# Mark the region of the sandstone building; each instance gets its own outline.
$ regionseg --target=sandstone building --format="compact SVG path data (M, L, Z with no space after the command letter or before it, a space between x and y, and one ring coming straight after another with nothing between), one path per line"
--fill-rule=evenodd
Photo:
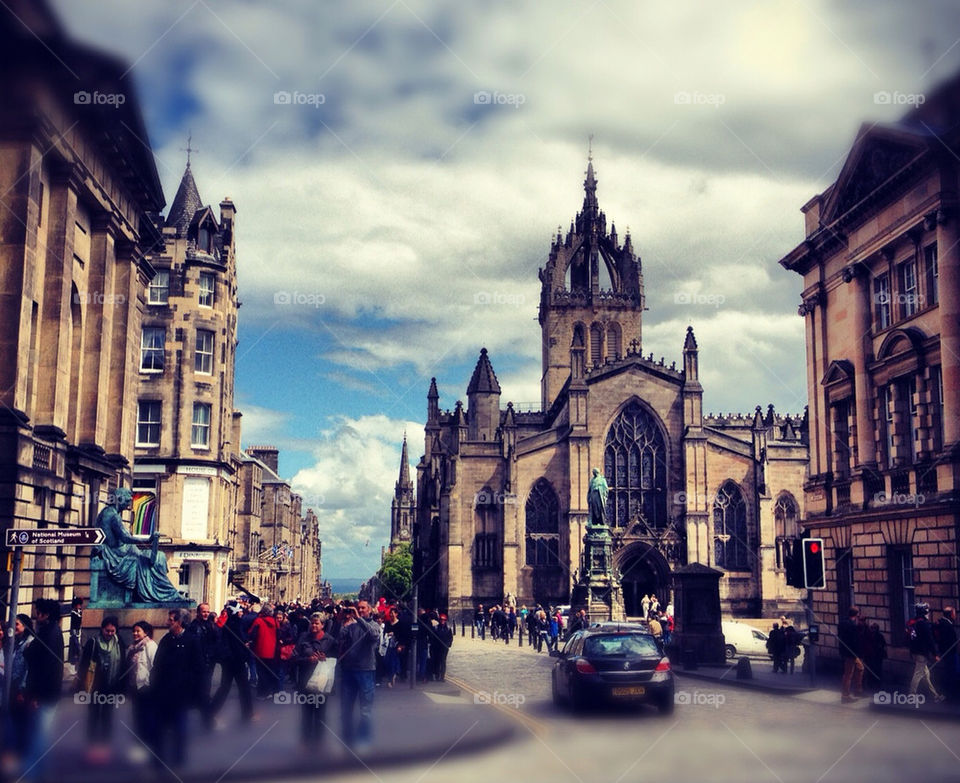
M424 454L417 467L417 547L422 569L420 603L466 614L475 603L492 604L511 592L521 603L567 603L578 572L587 517L586 493L591 468L600 467L611 487L607 511L627 615L637 615L642 595L655 592L664 605L671 599L671 571L694 561L724 570L720 591L725 612L755 616L798 609L799 592L785 585L782 541L795 535L805 510L803 488L808 451L805 418L756 409L754 415L704 416L698 347L692 327L684 335L681 366L642 355L642 318L645 304L642 268L628 233L622 240L599 207L593 160L587 166L583 205L565 236L557 233L539 277L541 282L542 397L539 411L519 412L509 402L503 408L499 383L487 350L482 350L466 390L467 406L458 400L453 411L441 411L435 379L428 390Z
M155 275L147 255L162 240L152 218L165 204L152 153L141 140L147 138L137 100L122 63L70 40L44 4L15 0L0 7L0 54L4 93L0 122L0 527L92 526L111 489L130 482L137 426L135 402L139 377L141 319L147 304L147 284ZM26 550L20 601L23 606L39 595L67 600L75 593L86 595L90 578L87 549ZM9 572L0 570L0 588L7 597Z
M958 490L960 478L960 257L958 250L958 154L960 150L960 77L953 78L897 123L864 125L835 183L804 205L805 240L779 262L802 276L804 285L800 314L805 319L810 420L810 474L805 487L806 527L811 536L825 539L827 589L815 592L813 608L824 629L819 646L827 657L837 658L836 624L855 603L868 623L877 623L888 642L890 659L904 668L910 664L904 628L916 601L928 601L935 609L958 600Z
M177 192L162 227L163 247L150 257L154 272L148 288L139 341L133 517L135 534L159 531L170 569L179 573L171 580L192 599L222 606L227 593L230 527L235 523L239 461L240 413L233 410L235 353L237 344L236 209L228 198L219 203L219 214L202 202L188 161Z

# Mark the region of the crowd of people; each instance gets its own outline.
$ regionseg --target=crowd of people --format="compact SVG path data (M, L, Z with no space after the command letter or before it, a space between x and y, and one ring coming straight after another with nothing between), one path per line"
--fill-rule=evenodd
M290 693L301 694L300 740L305 752L318 750L324 735L326 696L336 683L341 708L340 739L359 754L369 748L372 740L372 708L376 686L394 687L399 678L414 676L419 680L444 680L453 633L444 615L432 610L420 610L416 626L409 607L356 601L269 604L242 593L215 614L205 602L194 611L174 608L167 613L166 633L157 641L154 625L144 619L135 621L127 633L116 616L104 615L98 631L82 636L82 600L73 601L66 660L59 602L45 598L35 601L34 616L17 615L12 657L8 665L0 658L0 678L10 678L11 698L4 719L4 770L29 780L44 777L54 717L65 686L78 704L86 705L87 761L92 764L109 764L115 709L129 700L137 742L130 749L130 759L176 770L186 763L189 712L197 711L201 725L208 731L226 728L223 711L230 694L236 690L241 724L258 719L255 703L258 699L291 704Z
M580 608L567 617L563 607L537 604L530 608L523 604L518 608L509 592L502 603L485 608L483 604L478 604L473 617L474 633L484 640L488 633L492 639L510 643L517 633L525 634L530 645L538 652L557 650L560 642L576 631L587 628L590 624L585 609ZM655 595L644 596L641 605L642 617L638 619L664 645L669 645L674 630L673 607L671 603L662 610Z

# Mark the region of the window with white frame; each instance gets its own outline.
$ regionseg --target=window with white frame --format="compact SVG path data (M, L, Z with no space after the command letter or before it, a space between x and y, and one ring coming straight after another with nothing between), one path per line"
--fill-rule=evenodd
M205 307L213 307L215 300L215 287L216 279L214 273L201 272L199 278L199 305Z
M158 401L139 401L138 406L137 431L137 446L160 446L161 421L162 403Z
M194 403L191 434L191 446L194 448L201 448L205 449L209 448L210 440L211 414L211 405L208 403L198 403Z
M891 317L890 302L891 304L889 277L887 274L881 274L876 277L874 281L874 293L875 325L877 330L883 330L889 327L891 323Z
M900 272L899 279L900 286L899 299L901 318L910 318L919 310L919 295L917 283L916 262L911 259L901 264L899 268Z
M196 333L196 343L194 369L196 373L211 374L213 370L214 348L214 331L198 329Z
M158 270L151 281L148 290L148 304L167 304L169 299L170 274L170 270Z
M142 330L141 343L140 370L144 372L162 372L164 368L165 327L144 326Z

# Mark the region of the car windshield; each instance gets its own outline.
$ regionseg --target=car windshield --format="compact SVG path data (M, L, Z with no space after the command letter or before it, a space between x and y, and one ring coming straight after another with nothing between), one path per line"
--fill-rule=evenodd
M612 634L605 635L591 636L585 640L583 653L584 657L602 657L626 655L660 655L655 640L650 636L642 634Z

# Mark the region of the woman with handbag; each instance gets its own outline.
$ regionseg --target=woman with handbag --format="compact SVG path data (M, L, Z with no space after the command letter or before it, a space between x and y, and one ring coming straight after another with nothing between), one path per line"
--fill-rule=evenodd
M323 631L324 618L320 613L313 613L310 618L310 630L299 637L292 658L297 670L297 682L298 700L301 704L302 713L301 728L301 745L306 750L315 750L320 746L323 736L326 695L329 691L330 682L319 684L316 677L318 664L336 655L337 643L333 636ZM328 679L332 680L332 672Z
M77 672L76 693L85 692L88 707L87 736L90 744L86 759L92 763L107 763L110 758L109 744L112 736L113 714L123 699L122 693L125 682L125 646L118 634L119 620L114 616L106 616L101 623L100 634L89 639L83 648Z

